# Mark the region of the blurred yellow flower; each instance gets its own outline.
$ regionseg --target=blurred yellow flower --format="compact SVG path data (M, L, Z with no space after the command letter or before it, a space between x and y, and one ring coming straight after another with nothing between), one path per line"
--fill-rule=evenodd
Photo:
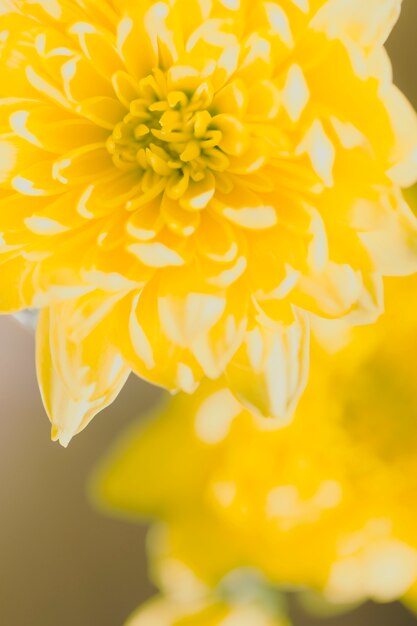
M126 626L261 626L291 626L286 618L277 618L272 616L263 608L254 604L231 605L225 602L196 601L192 602L180 602L176 599L160 597L150 601L143 607L127 622Z
M99 479L98 490L102 502L133 517L144 516L160 519L153 531L151 548L156 580L163 589L169 587L173 565L185 567L207 585L214 585L229 572L244 567L257 568L271 583L318 589L332 603L349 603L371 598L380 602L405 597L417 600L417 539L415 528L417 509L417 400L414 359L417 348L417 277L389 283L387 312L372 329L356 328L350 343L332 356L316 345L310 383L291 424L275 431L264 429L267 424L241 408L225 385L207 382L192 398L180 395L145 424L131 431L115 451Z
M399 189L416 179L417 122L409 104L392 84L390 65L382 45L400 11L400 0L170 0L135 2L131 0L2 0L0 7L0 160L0 311L9 312L28 307L43 308L38 333L38 373L45 405L53 424L53 436L64 444L117 395L130 371L172 390L194 391L204 376L215 379L225 372L227 384L241 401L262 414L286 420L305 386L308 363L308 312L330 319L348 315L353 323L372 321L381 310L381 275L416 271L417 227Z

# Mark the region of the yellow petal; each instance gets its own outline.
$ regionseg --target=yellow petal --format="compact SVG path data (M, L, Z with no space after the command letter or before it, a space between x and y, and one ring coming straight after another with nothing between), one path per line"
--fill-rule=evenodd
M124 299L116 313L123 316L122 318L128 320L128 328L118 328L118 345L123 355L135 373L146 380L172 390L180 389L188 393L194 393L203 375L202 370L190 352L174 344L161 329L162 324L158 316L159 287L157 281L149 283L141 292L134 293Z
M271 328L256 327L252 330L248 331L244 342L226 369L226 381L238 399L254 413L263 417L272 418L270 427L286 425L290 420L307 381L309 358L309 335L307 322L301 316L297 316L293 324L287 327L282 325ZM268 427L268 419L264 426Z
M219 213L238 226L252 230L261 230L270 228L277 224L277 213L275 207L263 202L262 198L243 186L235 186L234 190L228 194L224 194L217 193L212 203L212 207Z
M412 106L405 96L394 86L391 85L385 89L384 97L384 101L389 112L396 139L396 144L391 158L394 160L395 164L388 172L391 179L398 185L402 187L408 187L414 184L417 179L417 118L416 113Z
M103 144L99 143L81 147L64 155L55 161L53 168L54 177L63 184L75 184L99 178L104 178L114 174L113 164L111 159Z
M128 248L130 252L134 255L145 265L154 268L159 268L184 265L185 261L184 258L175 250L160 242L150 242L146 243L131 244Z
M104 32L100 32L95 26L86 22L79 22L70 27L69 32L77 38L83 51L99 74L106 78L119 70L123 69L122 61L110 39Z
M86 145L105 141L108 133L87 121L62 116L60 120L55 109L43 107L38 107L30 111L23 109L15 111L10 119L11 128L22 138L50 152L61 154Z
M244 339L247 326L247 304L244 298L239 297L241 288L237 282L233 288L229 288L223 312L216 322L206 329L196 333L194 340L190 342L192 352L207 377L214 379L220 378Z
M40 317L37 334L37 366L38 378L45 407L52 424L52 437L66 447L73 436L82 430L96 414L112 402L121 390L130 372L117 350L109 341L109 332L112 324L100 310L93 312L93 318L76 321L81 327L81 334L74 324L74 320L83 312L80 304L69 301L43 310ZM88 334L83 336L83 322L89 326ZM95 305L102 304L98 298Z
M33 278L34 264L30 262L23 257L13 252L0 254L0 313L9 313L21 310L30 307L32 303L36 287L33 283Z
M135 78L140 79L149 74L157 64L157 55L151 43L151 39L144 23L144 15L146 11L146 3L141 3L141 5L132 5L128 13L123 17L118 26L117 41L117 47L120 55L123 59L124 63L129 74ZM141 53L137 54L137 42L141 40Z
M232 225L230 225L219 218L215 214L211 215L208 211L201 215L201 226L197 233L197 248L200 253L210 259L219 263L227 263L233 261L236 257L238 253L238 237L236 232Z
M77 110L78 113L83 116L102 127L109 130L113 130L116 125L120 122L127 113L127 109L117 100L113 98L101 96L94 97L84 100L78 105Z
M187 190L179 200L180 204L184 209L192 211L198 211L207 207L214 195L215 191L215 176L210 172L206 172L204 179L199 182L190 181Z
M367 48L384 43L400 14L402 0L368 0L364 2L360 0L336 0L326 4L313 20L314 27L322 29L333 38L341 35L348 35L356 42Z
M97 73L91 63L85 57L77 55L67 61L63 66L61 70L61 79L64 91L69 101L77 103L94 98L100 97L105 98L114 98L114 92L109 81Z
M396 210L389 213L386 220L379 228L362 233L360 237L368 249L378 271L387 276L393 276L408 275L417 272L417 219L404 201L400 198L395 201Z
M340 265L330 261L322 271L314 275L298 277L297 289L293 294L292 301L298 305L321 316L336 318L346 315L358 308L362 308L364 294L367 290L367 274L356 271L347 265ZM371 298L367 295L365 307L369 321L373 321L380 312L380 295L377 291L376 286L381 280L377 273L371 282L371 288L374 292Z
M213 118L212 125L222 133L222 138L220 142L220 146L227 154L239 156L247 149L249 141L247 129L238 119L230 115L220 114Z
M160 213L160 208L159 201L156 200L147 204L133 212L127 221L126 228L128 233L133 237L142 241L146 241L155 239L165 224Z
M297 64L292 64L289 69L286 77L286 81L282 91L282 103L286 110L291 120L295 123L299 121L302 114L308 103L310 94L308 86L302 68Z
M248 96L247 91L247 86L243 80L233 80L226 85L220 90L216 94L213 101L213 108L220 113L226 113L230 115L242 117L245 113L247 108L247 100Z
M333 185L333 171L336 154L336 151L320 120L315 120L303 138L297 149L297 154L307 153L310 159L314 170L326 185L330 187Z
M261 120L265 121L274 119L278 114L281 104L281 96L279 91L275 84L271 81L265 80L252 85L249 94L249 99L247 113L247 118L251 121L257 121Z
M65 192L64 181L59 180L54 176L53 167L53 163L48 161L39 162L22 171L10 181L14 190L24 195L33 197L42 196L51 196Z
M195 211L189 211L182 208L179 203L170 199L165 193L161 205L161 213L166 225L176 234L188 237L195 233L200 223L200 213Z

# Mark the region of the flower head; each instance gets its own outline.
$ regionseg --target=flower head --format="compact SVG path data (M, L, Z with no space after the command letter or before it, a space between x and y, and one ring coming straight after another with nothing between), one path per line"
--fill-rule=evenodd
M2 131L0 150L1 311L14 311L27 307L43 308L39 331L39 377L54 436L65 443L117 394L130 370L171 390L194 391L204 376L215 379L224 373L236 397L261 414L286 419L296 404L306 381L308 358L308 314L333 318L348 315L353 322L372 320L381 310L381 276L416 270L416 223L398 189L416 178L417 124L410 106L392 84L383 42L399 12L400 1L318 0L168 0L136 2L132 0L3 0L0 6L0 120Z
M413 361L417 334L415 310L416 277L404 281L400 287L389 285L388 313L371 329L356 329L352 342L331 357L316 346L310 383L291 424L277 431L265 430L265 422L244 411L225 386L216 383L206 384L192 397L181 395L145 425L123 441L101 478L100 495L110 505L133 516L144 515L159 519L158 531L152 539L151 552L162 582L173 562L181 563L207 584L215 585L226 573L245 566L259 569L273 584L314 588L334 603L349 603L371 598L382 601L417 597L416 485L417 399Z

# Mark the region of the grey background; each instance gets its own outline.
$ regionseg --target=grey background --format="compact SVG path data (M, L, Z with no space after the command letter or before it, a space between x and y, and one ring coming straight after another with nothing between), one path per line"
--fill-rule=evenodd
M43 411L35 378L33 336L11 318L0 317L0 622L0 626L121 626L127 615L153 591L147 579L144 546L145 529L107 518L92 510L85 496L85 480L113 439L131 419L152 405L160 392L132 377L116 402L93 421L89 428L65 450L49 441L49 423ZM397 83L417 104L417 81L416 74L417 42L415 35L417 20L417 4L415 0L405 0L402 18L389 42ZM370 604L348 615L326 620L315 620L302 615L300 610L293 606L295 626L411 626L417 622L405 609L396 605L374 605Z

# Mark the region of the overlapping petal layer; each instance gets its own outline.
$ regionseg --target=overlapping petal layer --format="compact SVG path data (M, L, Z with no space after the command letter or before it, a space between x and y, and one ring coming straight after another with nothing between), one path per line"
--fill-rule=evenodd
M312 313L327 318L348 317L353 323L373 321L382 308L382 276L410 273L417 269L417 226L399 188L412 183L417 175L417 122L410 106L392 84L389 63L382 46L397 16L401 2L394 0L364 3L354 0L169 0L137 2L130 0L55 0L41 1L3 0L0 5L0 219L1 311L9 312L31 307L47 309L40 328L40 345L49 346L39 365L44 399L58 438L65 442L117 393L122 379L109 377L107 356L94 355L89 330L107 337L109 355L144 378L173 390L194 391L203 377L225 377L239 399L259 413L286 421L297 402L306 382L308 363L308 316ZM98 306L101 312L99 331L85 310ZM80 366L90 368L87 378L74 372ZM68 328L77 327L76 339L68 342ZM53 381L43 364L51 357ZM73 341L91 343L75 349Z
M417 586L416 493L417 398L413 360L417 338L415 314L417 281L415 277L388 284L388 311L372 329L356 329L352 342L331 357L316 345L310 384L291 424L276 431L265 430L265 423L244 410L224 385L217 383L206 384L191 398L181 395L139 430L133 430L115 451L98 487L103 500L121 512L160 519L159 527L150 546L159 585L164 588L171 567L181 564L207 585L214 586L229 572L243 567L256 568L273 584L314 588L334 603L349 603L371 598L379 602L404 598L415 602Z

